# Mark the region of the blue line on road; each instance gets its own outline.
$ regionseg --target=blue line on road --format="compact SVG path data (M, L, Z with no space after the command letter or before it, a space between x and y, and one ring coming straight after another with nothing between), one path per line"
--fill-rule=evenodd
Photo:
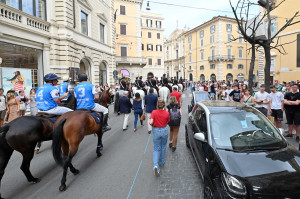
M148 141L145 148L143 156L140 163L139 167L137 171L134 179L130 190L128 194L127 199L129 199L134 186L136 180L142 165L143 161L145 157L146 152L149 144L150 139L152 134L150 134L148 140Z

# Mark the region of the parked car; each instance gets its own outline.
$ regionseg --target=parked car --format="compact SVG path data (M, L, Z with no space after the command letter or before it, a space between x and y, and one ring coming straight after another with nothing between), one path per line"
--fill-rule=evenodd
M300 198L300 152L288 143L282 135L283 133L278 129L262 114L254 108L240 103L220 101L204 101L197 103L189 114L188 123L185 127L186 144L191 150L204 183L204 198L211 198Z
M211 98L208 92L202 91L194 91L192 94L191 105L188 105L188 111L191 112L193 107L195 107L193 106L199 102L204 101L211 100Z

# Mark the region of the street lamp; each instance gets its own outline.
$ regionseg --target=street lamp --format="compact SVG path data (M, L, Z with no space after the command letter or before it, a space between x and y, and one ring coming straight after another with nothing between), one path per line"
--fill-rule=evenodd
M152 10L150 8L150 4L148 0L146 10L149 10L147 11Z

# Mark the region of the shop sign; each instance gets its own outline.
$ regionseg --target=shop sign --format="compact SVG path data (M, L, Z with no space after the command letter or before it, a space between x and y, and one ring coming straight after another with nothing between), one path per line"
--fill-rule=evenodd
M24 90L27 96L28 96L32 87L32 71L31 69L11 68L7 68L3 67L2 70L2 86L5 92L9 91L7 90L15 89L16 93L17 92L21 90Z

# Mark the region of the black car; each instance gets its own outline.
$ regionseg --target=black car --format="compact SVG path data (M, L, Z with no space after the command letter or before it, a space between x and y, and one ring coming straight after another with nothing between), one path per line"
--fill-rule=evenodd
M189 114L188 123L185 127L186 131L186 144L191 150L201 175L204 182L204 198L211 198L300 198L300 152L287 143L281 132L262 114L257 110L249 106L234 102L216 101L206 101L197 103Z
M192 94L191 103L192 104L188 106L189 113L191 111L195 104L199 103L198 102L211 100L211 98L208 92L204 91L194 91Z

